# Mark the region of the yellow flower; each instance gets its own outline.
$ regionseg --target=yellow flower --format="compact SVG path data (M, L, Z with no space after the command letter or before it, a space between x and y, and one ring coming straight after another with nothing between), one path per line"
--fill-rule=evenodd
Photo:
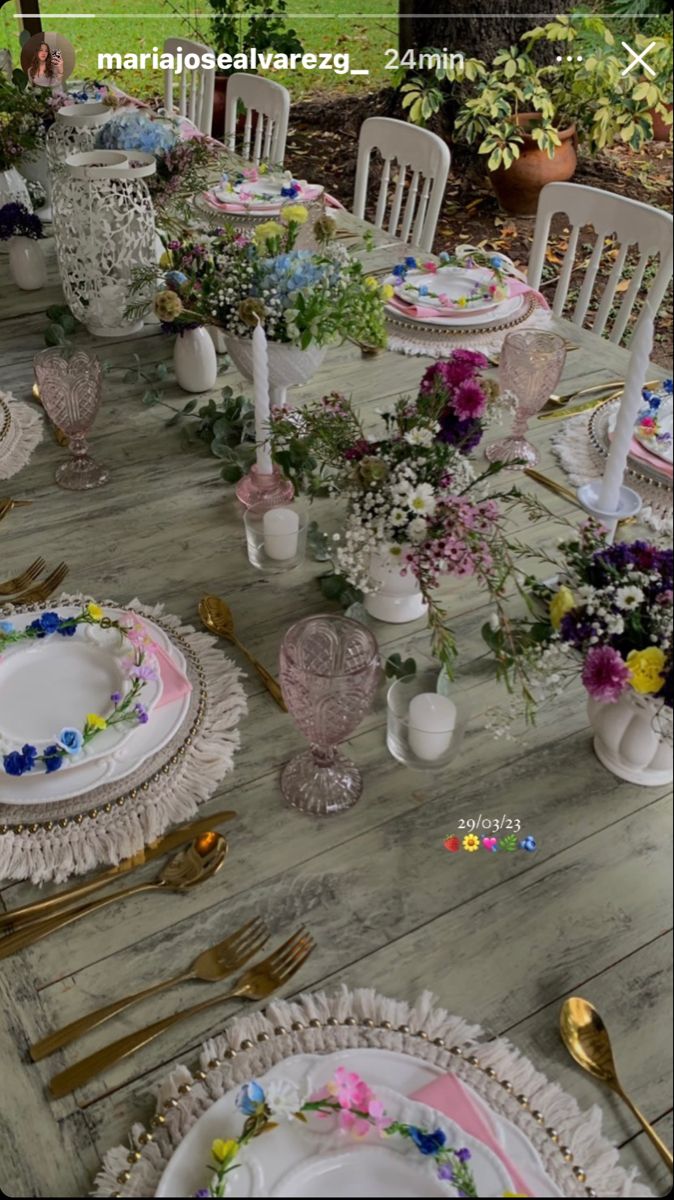
M627 665L631 672L630 683L634 690L640 694L653 694L659 692L665 682L664 668L666 661L666 656L660 648L653 646L640 651L634 650L627 655Z
M368 276L364 278L364 285L368 290L373 292L378 290L379 285L377 279L373 276Z
M467 298L462 296L457 299L456 303L458 307L465 307L467 304Z
M393 297L394 293L394 287L390 284L383 284L380 290L381 299L385 300L389 300Z
M225 1140L219 1139L215 1139L212 1144L211 1149L214 1158L220 1163L226 1163L237 1155L238 1145L236 1141L232 1139Z
M271 220L262 223L255 228L254 235L254 239L258 245L269 239L273 239L281 236L284 232L283 226L277 221Z
M260 175L264 175L268 173L269 167L267 163L261 163L258 168L258 172Z
M480 844L479 838L473 834L468 834L463 838L462 845L464 850L470 852L478 851Z
M308 219L308 209L303 205L297 204L295 205L288 205L283 208L282 215L287 222L291 222L300 225L304 224Z
M89 713L86 718L86 723L91 729L104 730L107 726L107 721L99 715L94 713Z
M172 267L173 263L173 257L171 251L164 250L159 260L159 266L165 269Z
M572 592L567 586L562 585L556 594L552 599L549 606L549 613L552 626L556 631L560 628L563 617L575 607L575 600Z
M99 605L92 602L92 603L87 604L86 611L93 621L98 623L103 619L104 613L103 609Z

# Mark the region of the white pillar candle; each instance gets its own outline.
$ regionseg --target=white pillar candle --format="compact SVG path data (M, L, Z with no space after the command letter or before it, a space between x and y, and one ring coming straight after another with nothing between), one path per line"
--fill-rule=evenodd
M272 475L273 467L270 450L267 444L270 407L268 369L267 340L262 326L259 322L253 333L252 341L253 355L253 375L255 426L257 447L256 452L256 462L258 473L264 475Z
M649 359L652 352L654 329L654 315L647 299L645 303L641 321L632 341L629 368L615 428L599 493L598 509L611 514L618 510L620 491L622 485L635 424L642 402L642 390L648 374Z
M412 698L408 712L408 737L410 750L417 758L432 762L442 756L449 748L456 722L456 707L450 698L434 693L422 693Z
M288 507L278 507L267 510L263 515L263 531L264 549L269 558L279 561L291 559L297 555L299 538L299 515L297 511Z

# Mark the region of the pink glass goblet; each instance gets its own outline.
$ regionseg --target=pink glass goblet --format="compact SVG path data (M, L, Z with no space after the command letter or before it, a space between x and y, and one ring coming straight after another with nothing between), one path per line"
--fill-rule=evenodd
M348 809L358 800L362 789L362 775L352 762L338 753L337 746L352 734L372 704L381 673L377 643L371 632L358 622L340 615L320 615L303 619L291 626L284 637L280 654L280 681L287 708L311 744L310 749L295 756L281 770L281 789L285 802L296 809L316 815L327 815Z
M488 461L522 469L538 462L538 451L526 438L528 421L543 407L558 382L563 370L566 352L564 339L558 335L535 329L510 332L504 339L499 364L499 386L502 394L508 392L515 396L517 404L511 436L487 446L485 453Z
M80 349L69 353L61 347L55 347L42 352L35 357L34 366L41 402L47 415L56 427L67 435L72 458L57 468L54 478L61 487L72 490L86 490L106 484L110 474L90 457L86 438L90 431L101 402L102 382L101 364L97 358Z

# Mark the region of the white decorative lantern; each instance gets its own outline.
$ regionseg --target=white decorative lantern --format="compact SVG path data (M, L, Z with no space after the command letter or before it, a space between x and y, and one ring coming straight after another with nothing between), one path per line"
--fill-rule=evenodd
M154 211L145 178L156 171L156 160L147 153L96 150L68 156L55 178L53 192L54 232L58 262L65 297L75 317L84 323L92 334L103 337L117 337L139 332L144 320L125 316L128 305L152 304L152 288L146 297L132 292L132 275L135 268L154 266L156 260Z
M100 127L109 120L112 114L111 108L100 100L66 105L57 111L54 123L48 131L46 137L47 164L53 180L55 174L69 155L94 149L96 136Z
M14 166L0 172L0 208L9 203L18 203L24 205L29 212L33 211L31 199L24 178Z

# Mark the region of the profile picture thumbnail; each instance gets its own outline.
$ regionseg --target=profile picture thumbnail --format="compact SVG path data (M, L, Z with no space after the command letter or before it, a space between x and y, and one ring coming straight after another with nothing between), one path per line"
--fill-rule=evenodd
M31 85L59 89L72 73L75 65L75 51L69 40L61 35L48 32L42 32L32 36L22 47L21 56L21 65Z

